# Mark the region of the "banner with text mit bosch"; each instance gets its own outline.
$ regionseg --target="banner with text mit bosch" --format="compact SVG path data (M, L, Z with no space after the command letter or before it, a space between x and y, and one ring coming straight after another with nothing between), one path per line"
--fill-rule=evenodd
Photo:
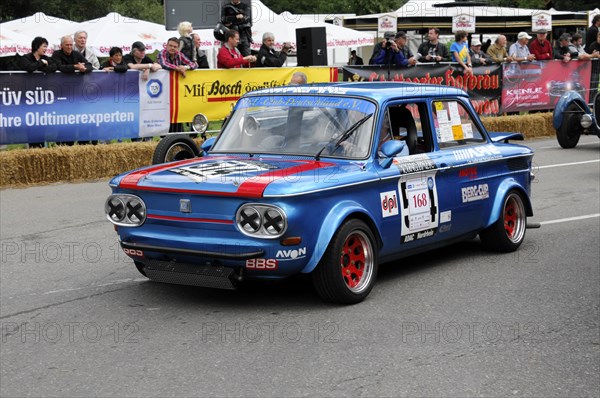
M19 73L0 73L0 102L2 106L0 113L0 144L12 144L32 142L79 141L120 139L140 136L140 106L140 72L117 73L96 72L83 75L75 75L56 73L51 75ZM162 124L168 125L168 86L163 95L166 99L167 116Z

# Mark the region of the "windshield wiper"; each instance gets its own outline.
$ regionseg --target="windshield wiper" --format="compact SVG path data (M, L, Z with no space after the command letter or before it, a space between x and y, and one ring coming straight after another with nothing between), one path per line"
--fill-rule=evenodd
M334 137L322 148L319 151L315 156L315 160L319 161L321 153L329 146L330 146L333 141L337 139L335 145L331 154L332 154L341 146L342 142L346 140L365 122L374 114L369 114L364 117L356 122L345 131L339 138L336 136Z

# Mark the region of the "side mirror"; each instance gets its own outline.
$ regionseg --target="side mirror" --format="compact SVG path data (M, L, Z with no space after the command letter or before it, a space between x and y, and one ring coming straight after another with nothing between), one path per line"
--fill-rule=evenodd
M380 149L380 151L383 155L383 159L381 160L380 165L384 168L389 168L393 161L393 157L399 154L403 153L408 154L408 148L406 142L402 140L391 140L384 143Z
M208 138L206 141L205 140L201 146L201 148L203 152L203 154L205 154L211 149L214 144L216 140L216 137L210 137L212 138Z

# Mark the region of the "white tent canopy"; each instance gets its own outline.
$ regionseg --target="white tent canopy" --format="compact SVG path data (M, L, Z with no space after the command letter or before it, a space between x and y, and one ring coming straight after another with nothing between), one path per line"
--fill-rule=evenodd
M275 47L280 48L284 42L289 42L294 45L296 41L296 29L312 27L326 27L327 48L342 48L368 46L373 44L373 34L366 32L362 32L327 23L310 15L295 15L288 12L277 14L270 10L259 0L252 0L253 22L253 49L259 49L262 42L262 35L266 32L270 32L274 34L275 38Z
M17 54L21 54L22 55L31 52L31 43L32 39L25 35L5 28L1 26L0 33L0 56L13 56Z
M65 35L72 34L79 29L79 23L64 19L47 15L41 12L38 12L30 16L2 23L0 26L2 30L7 29L30 37L29 42L36 36L41 36L46 38L51 45L56 44L60 44L60 38Z
M173 36L174 32L167 31L163 25L127 17L114 12L112 12L101 18L82 22L78 30L85 30L88 34L87 46L91 48L97 56L104 57L109 56L110 47L120 47L125 54L131 51L131 45L138 40L144 43L149 53L153 52L158 49L162 50L164 45L169 37Z
M52 49L59 49L61 37L68 34L72 34L79 29L79 23L64 19L47 15L41 12L38 12L30 16L6 22L0 24L0 34L3 36L1 46L8 45L8 39L9 35L13 44L17 46L17 53L22 54L30 52L31 43L34 37L41 36L47 39L49 43L49 49L48 54L52 54ZM1 55L9 55L6 52ZM19 34L17 37L14 33Z

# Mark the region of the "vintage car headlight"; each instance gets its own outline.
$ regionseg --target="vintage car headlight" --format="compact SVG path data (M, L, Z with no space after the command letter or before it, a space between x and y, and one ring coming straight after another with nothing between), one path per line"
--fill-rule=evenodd
M192 121L192 127L194 131L200 134L203 134L208 128L208 124L209 124L208 120L206 116L202 114L198 114L196 115L195 115Z
M141 226L146 220L146 207L144 202L138 197L134 195L124 194L118 194L114 195L110 195L106 201L105 206L105 212L109 221L118 226L131 227Z
M591 127L593 122L592 117L590 114L583 114L580 119L580 124L582 127L587 129L587 128Z
M248 236L275 239L283 235L287 228L287 217L284 211L277 206L260 204L245 204L239 208L236 214L236 223L241 232Z

